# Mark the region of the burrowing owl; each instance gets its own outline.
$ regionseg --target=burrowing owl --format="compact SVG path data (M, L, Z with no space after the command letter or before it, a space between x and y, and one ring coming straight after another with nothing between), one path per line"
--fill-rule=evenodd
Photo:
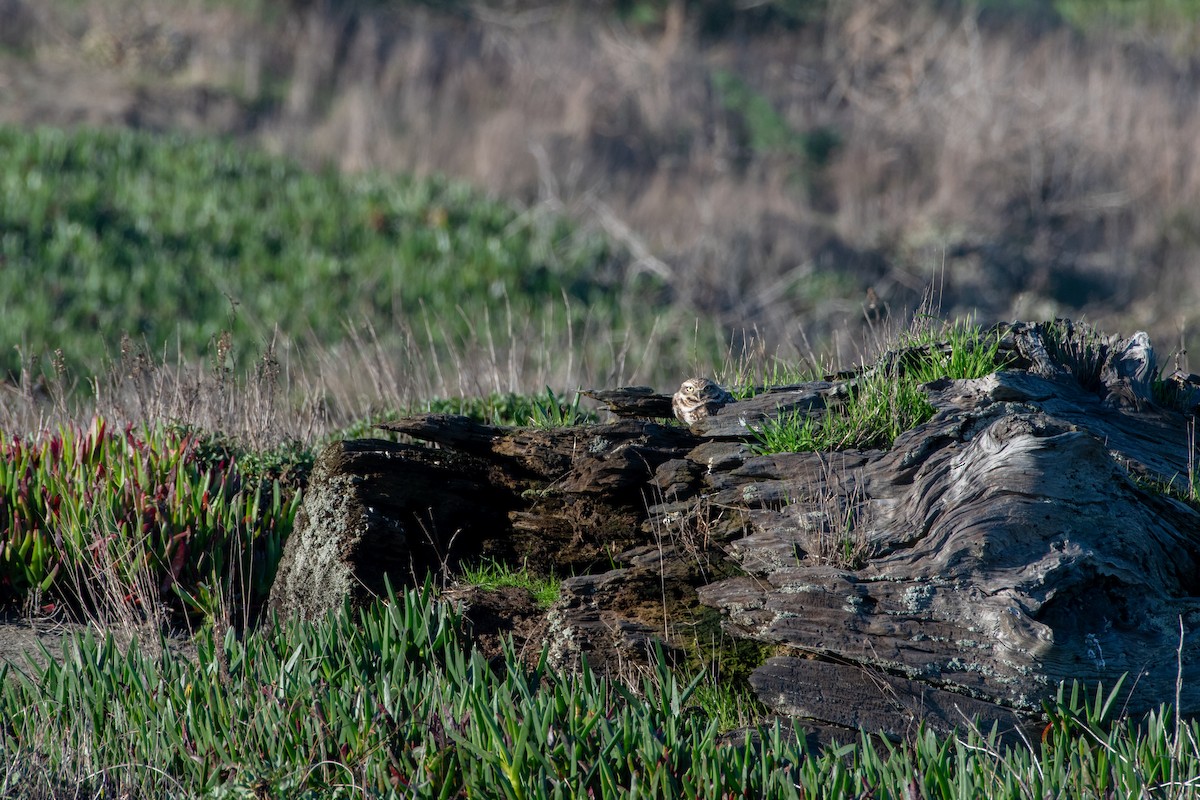
M715 413L725 405L734 401L732 395L722 387L708 378L697 377L685 380L678 391L673 395L672 404L674 415L686 424L690 425Z

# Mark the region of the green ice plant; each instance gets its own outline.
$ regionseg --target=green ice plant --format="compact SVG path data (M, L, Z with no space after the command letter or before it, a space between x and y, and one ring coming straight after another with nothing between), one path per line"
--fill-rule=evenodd
M499 321L488 316L504 303L519 318L552 326L579 325L587 315L611 321L613 331L629 321L620 306L619 253L604 237L575 229L565 217L529 213L444 179L310 171L289 160L215 139L114 130L0 128L0 255L7 283L0 330L4 342L21 342L31 358L59 347L71 372L100 362L126 332L145 342L152 353L179 344L185 357L201 356L212 337L227 329L238 352L248 352L277 327L282 337L296 340L310 333L329 347L346 340L346 325L368 322L392 329L396 319L437 320L439 345L499 333ZM0 354L0 369L16 373L24 366L12 350ZM640 331L653 317L645 313L636 320ZM565 308L574 312L573 319L558 319Z
M425 587L388 594L378 602L356 610L347 604L317 620L279 619L242 637L202 630L194 659L175 656L165 642L134 643L122 651L111 636L87 633L66 642L63 652L0 667L0 792L19 797L71 791L92 796L186 796L612 798L722 797L837 798L850 796L952 798L1107 797L1193 797L1200 794L1200 721L1178 721L1166 706L1138 721L1118 716L1121 685L1089 694L1079 684L1061 687L1046 709L1044 732L1019 741L968 723L949 736L921 727L902 745L863 732L820 750L809 749L802 724L772 720L730 734L696 696L706 676L683 682L659 654L640 683L628 684L599 676L584 661L576 671L553 668L546 654L531 667L507 644L503 664L494 668L468 645L458 610Z
M264 598L299 504L299 493L285 488L277 479L260 478L240 468L230 455L203 446L203 436L183 430L129 426L112 431L104 420L96 417L89 427L69 426L32 436L15 436L0 432L0 593L13 602L33 591L51 593L106 561L127 579L132 593L137 576L149 568L161 590L187 598L237 575L253 594Z
M67 780L87 791L230 795L248 792L302 796L528 797L713 796L737 790L787 797L789 766L779 759L796 756L779 730L756 745L718 746L716 724L688 711L693 683L683 687L664 664L636 690L597 676L584 665L577 677L551 670L544 657L533 669L524 668L510 646L499 673L465 647L456 610L435 599L428 584L423 590L389 594L382 602L357 612L345 607L319 621L281 620L240 640L231 634L218 641L209 628L200 635L196 662L169 656L169 649L132 646L122 654L111 638L87 634L66 646L62 660L0 668L0 713L9 723L0 730L0 763L9 767L9 784L27 791L43 782Z

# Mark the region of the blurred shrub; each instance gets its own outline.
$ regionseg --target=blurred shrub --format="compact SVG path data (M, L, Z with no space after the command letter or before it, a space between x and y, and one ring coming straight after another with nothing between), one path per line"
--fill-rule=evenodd
M701 32L707 35L717 35L734 30L751 30L775 27L795 27L820 19L828 5L828 0L766 0L750 3L733 0L685 0L684 6L688 16L697 21ZM615 0L615 10L629 21L640 24L658 24L673 0Z

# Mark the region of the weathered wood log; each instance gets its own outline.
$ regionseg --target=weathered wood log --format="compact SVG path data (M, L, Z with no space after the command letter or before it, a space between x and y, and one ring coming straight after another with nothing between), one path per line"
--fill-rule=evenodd
M995 725L1001 732L1018 731L1029 723L1011 709L938 688L930 683L908 679L860 665L791 657L773 657L752 675L751 683L760 698L778 712L789 716L820 721L826 737L840 729L843 743L861 729L898 739L915 735L920 724L942 731L975 726L986 733ZM879 728L878 720L889 720L887 728Z
M693 433L706 438L724 438L742 440L753 437L755 429L769 419L775 419L784 414L802 413L821 414L831 404L830 397L839 393L844 398L849 383L858 377L850 372L848 380L841 383L822 381L800 385L775 387L763 390L748 399L728 405L691 426ZM582 393L605 403L608 410L621 417L673 418L670 394L656 394L648 387L627 387L612 391L589 390Z
M1165 380L1168 391L1174 396L1179 407L1184 413L1193 416L1200 416L1200 375L1186 373L1179 369L1175 369Z
M686 452L696 441L684 429L631 421L562 429L501 429L458 416L427 414L379 426L442 446L442 450L370 439L332 443L317 459L295 532L287 544L270 599L272 609L312 617L339 606L346 594L358 603L383 592L385 574L395 583L419 583L428 571L451 573L459 562L490 558L555 568L559 575L594 572L620 553L643 542L639 527L645 516L645 485L659 463Z
M635 387L624 387L613 390L584 390L582 394L604 404L608 411L619 417L668 418L673 416L670 394L656 394L652 387L637 386Z
M590 393L634 420L555 430L498 428L457 417L422 415L381 426L441 449L369 440L333 444L320 458L271 597L276 610L316 614L350 596L365 600L389 575L394 582L413 582L428 568L454 573L459 563L492 556L571 578L542 627L555 664L568 669L584 655L603 670L620 671L659 646L684 659L701 621L718 612L727 636L776 648L750 679L762 699L779 712L808 717L823 731L864 727L901 737L918 718L943 731L973 717L1011 729L1034 713L1062 679L1113 682L1128 672L1126 707L1135 713L1175 699L1176 670L1183 669L1182 713L1199 713L1200 517L1189 475L1189 448L1196 448L1194 388L1186 379L1154 385L1155 359L1146 337L1109 338L1082 324L1060 321L1051 325L1016 323L996 328L1004 369L983 379L933 382L925 390L937 414L883 451L758 454L755 430L783 414L823 418L839 409L873 371L900 375L916 355L901 349L860 370L730 403L689 428L644 419L669 415L669 397L642 388Z
M314 618L340 606L346 597L359 604L385 593L385 576L395 585L420 584L428 573L438 571L444 563L481 547L477 531L506 526L509 494L492 482L487 463L465 454L370 439L337 442L327 447L315 464L293 534L287 541L271 592L270 606L282 613Z
M1008 370L977 381L945 382L929 390L939 413L931 422L901 437L889 453L850 454L840 463L826 455L753 457L699 489L713 502L755 505L747 536L726 548L755 578L735 578L700 589L702 601L726 610L731 628L753 638L786 644L822 658L850 662L1034 712L1051 684L1074 678L1111 684L1123 673L1137 674L1142 709L1173 697L1181 617L1186 629L1200 619L1200 513L1143 481L1185 489L1188 428L1180 414L1151 408L1137 415L1110 406L1062 372L1049 378ZM832 536L862 551L861 567L821 542ZM1184 640L1184 676L1197 677L1197 642ZM1200 688L1185 679L1185 710L1200 706ZM849 540L837 522L855 519Z
M768 390L751 398L726 405L715 413L694 423L690 428L698 436L711 439L726 439L742 441L753 441L757 430L769 419L777 419L786 415L802 414L818 417L823 416L829 407L837 404L836 395L845 393L843 385L820 381L796 387L783 387Z

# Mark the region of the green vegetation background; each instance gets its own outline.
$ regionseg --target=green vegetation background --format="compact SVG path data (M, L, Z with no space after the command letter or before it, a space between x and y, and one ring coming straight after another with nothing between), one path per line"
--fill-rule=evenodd
M70 367L97 370L125 335L147 342L153 353L201 355L222 331L229 330L242 350L259 351L276 326L286 338L332 345L345 337L348 325L374 324L382 334L400 323L420 330L426 322L448 341L481 335L490 313L500 321L506 309L524 321L553 316L564 324L564 307L605 319L615 328L621 324L619 258L603 238L576 232L563 218L526 213L443 180L311 173L288 161L213 140L117 131L1 128L0 133L0 251L6 283L0 298L0 340L20 346L0 352L0 370L17 375L22 360L61 349Z
M497 791L516 798L549 791L606 796L742 793L816 797L856 792L937 797L1145 794L1194 788L1199 729L1178 727L1166 709L1140 727L1125 719L1110 731L1111 702L1087 708L1074 694L1049 706L1044 741L1004 751L987 731L940 739L922 731L911 748L852 746L813 753L775 724L756 737L724 738L714 716L666 671L631 689L583 676L577 681L523 669L514 658L496 673L464 647L446 610L411 592L351 619L346 611L327 620L218 639L205 627L196 664L90 639L78 643L63 667L0 668L0 765L8 788L46 790L73 781L97 794L125 789L223 793L369 791L422 796ZM644 338L670 300L662 286L643 274L631 285L620 249L549 214L526 212L445 181L306 172L290 162L215 141L111 131L27 131L0 128L0 341L19 345L0 352L0 373L15 377L31 358L60 348L70 369L95 373L125 335L196 358L227 330L237 342L233 352L256 352L278 326L283 335L332 345L356 325L432 327L445 344L477 338L502 306L524 322L561 324L563 309ZM181 611L211 621L233 595L231 560L240 553L259 567L246 580L242 601L261 600L300 497L271 464L181 429L109 430L96 425L25 439L32 431L0 431L4 506L0 598L18 602L64 573L70 557L56 550L55 525L68 525L67 550L95 554L95 543L134 539L132 565L154 552L154 591L174 592ZM1082 26L1104 17L1139 26L1195 20L1200 2L1032 0L984 5L1044 12ZM745 18L796 25L825 3L781 0L754 5ZM821 142L775 136L773 116L762 112L762 147L795 147L818 159ZM616 2L627 19L656 25L667 2ZM762 106L733 81L725 81L726 100L750 118ZM734 7L730 2L692 0L712 31ZM233 724L253 733L243 742L227 734Z

